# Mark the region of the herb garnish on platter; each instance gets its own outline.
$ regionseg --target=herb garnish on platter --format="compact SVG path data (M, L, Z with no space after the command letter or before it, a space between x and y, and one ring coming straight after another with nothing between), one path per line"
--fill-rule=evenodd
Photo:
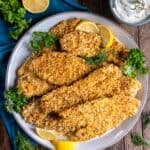
M4 92L4 96L6 100L5 105L7 111L10 112L12 111L12 109L16 111L17 112L21 112L22 108L24 107L22 106L25 106L28 102L27 98L21 93L18 87L15 87L11 89Z
M31 23L31 19L27 20L25 17L26 13L26 11L21 5L20 1L18 0L0 0L0 11L3 15L5 21L6 21L12 25L13 25L13 27L11 31L9 33L12 39L17 40L24 31L28 28L29 28L29 24Z
M54 35L48 32L46 32L36 31L32 33L32 37L34 38L30 41L30 44L34 51L40 52L41 51L43 46L47 47L51 47L50 46L55 44L57 40L57 37Z
M126 60L125 59L125 64L123 68L123 73L128 76L134 78L136 78L139 72L139 74L146 74L148 72L148 68L146 66L146 59L143 51L139 49L135 48L137 49L131 49L129 52L129 54Z

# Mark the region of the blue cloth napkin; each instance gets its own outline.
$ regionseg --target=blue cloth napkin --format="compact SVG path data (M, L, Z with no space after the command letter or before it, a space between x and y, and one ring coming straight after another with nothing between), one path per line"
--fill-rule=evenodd
M2 18L0 15L0 119L1 117L3 121L10 138L12 143L13 150L17 150L19 149L16 144L15 142L16 138L16 134L19 127L17 125L12 115L6 112L4 104L4 100L3 93L5 89L4 85L5 81L5 73L9 56L13 49L16 43L10 38L8 34L10 29L11 29L11 26L6 23ZM35 14L27 13L27 18L32 18L32 23L34 23L41 19L41 18L54 14L61 12L68 11L76 11L74 10L83 11L88 11L88 8L85 7L79 4L74 0L50 0L50 5L48 9L44 12L43 13ZM31 141L33 142L32 139Z

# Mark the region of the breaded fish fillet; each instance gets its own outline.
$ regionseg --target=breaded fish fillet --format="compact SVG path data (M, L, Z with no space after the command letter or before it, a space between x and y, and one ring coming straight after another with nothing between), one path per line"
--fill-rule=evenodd
M33 74L29 72L27 72L27 73L21 76L20 75L18 79L18 83L17 85L22 93L28 98L30 98L34 96L39 96L46 93L46 92L51 90L55 88L56 88L56 86L51 84L49 84L45 81L40 79Z
M34 59L30 59L25 65L24 68L26 68L27 72L31 72L41 79L46 81L50 84L59 85L59 86L64 85L68 85L89 73L94 67L91 66L86 63L84 59L77 57L71 54L69 54L65 52L55 52L49 51L51 52L46 52L37 57L34 57ZM26 69L20 69L19 71L19 75L20 74Z
M69 108L75 105L101 97L110 97L117 94L120 94L128 96L132 96L134 97L137 93L137 91L141 88L141 84L138 80L127 77L123 75L122 74L118 67L117 67L113 65L109 65L102 68L96 70L87 77L83 79L78 81L72 85L67 87L67 86L60 87L59 89L54 90L43 96L42 97L40 101L40 106L44 112L45 113L55 112L59 112L63 110L64 109ZM24 116L29 122L33 123L35 122L30 121L29 116L34 117L34 114L27 113L33 111L27 111L31 109L33 109L28 106L28 104L24 110L25 111ZM37 121L38 122L42 122L42 119L41 121L39 117ZM41 115L40 112L39 115Z
M119 94L131 97L136 95L137 91L141 88L141 85L139 81L135 79L130 78L123 75L119 69L119 68L113 65L109 65L102 68L96 70L87 77L79 81L78 81L72 85L67 87L65 86L55 90L43 96L40 100L37 107L36 103L35 105L35 101L31 101L31 103L25 106L22 112L24 119L28 122L36 125L40 127L45 127L48 122L49 122L50 118L46 117L47 115L52 114L57 114L53 112L60 112L67 108L71 108L77 105L77 104L81 104L87 101L91 101L98 98L103 97L111 97ZM38 113L33 113L36 111ZM33 106L35 107L30 107Z
M57 114L53 114L53 117L45 114L46 113L42 111L40 107L40 101L36 100L24 107L24 109L22 113L25 118L24 119L28 122L33 124L39 127L47 129L55 130L58 132L62 133L67 136L70 140L79 141L86 140L102 135L108 131L109 130L116 127L120 124L126 119L136 114L140 104L140 101L130 96L120 95L114 95L113 97L109 98L104 97L104 98L95 99L91 101L88 101L82 104L66 109L62 111Z
M52 46L48 48L47 47L43 47L41 52L39 53L37 53L33 51L30 56L26 58L25 62L18 68L17 75L20 76L26 74L28 71L29 73L28 66L29 66L31 61L35 58L37 58L41 56L42 54L52 52L56 50L56 46Z
M29 123L39 126L44 126L45 122L47 119L47 114L43 112L41 108L40 107L40 99L36 98L37 99L33 98L28 104L24 106L22 112L21 112L24 117L25 115L24 120L27 121Z
M141 85L139 81L123 76L121 70L116 66L112 65L108 65L101 68L97 69L85 78L78 81L72 85L67 87L67 86L60 87L60 88L55 90L41 97L41 106L43 110L47 113L51 112L49 111L54 111L58 112L77 104L82 103L89 100L95 99L100 97L111 96L122 92L125 95L135 95L135 94L141 87Z
M78 105L78 106L70 108L59 113L60 119L52 120L49 121L49 124L46 125L46 128L49 129L56 130L57 132L64 133L69 136L69 139L78 141L79 140L86 140L96 137L94 136L99 136L105 133L109 130L116 127L120 124L126 119L136 114L138 109L140 105L140 101L139 100L135 98L122 95L116 95L111 98L101 98L86 102L86 103Z
M55 35L59 38L60 38L64 35L70 32L74 31L74 30L77 25L81 20L78 18L75 18L71 19L62 21L52 28L50 30L51 33Z
M97 69L93 72L88 75L87 77L76 82L73 85L69 86L64 86L51 92L41 97L41 106L43 110L47 113L48 113L51 111L60 111L63 109L68 108L79 103L82 103L88 100L91 100L97 98L101 96L105 96L112 93L112 90L116 87L117 89L115 81L122 76L121 70L116 66L112 65L108 65L101 68Z
M97 34L89 33L82 31L74 31L64 35L60 40L60 42L62 50L64 50L78 56L84 56L89 57L97 55L100 51L101 41L101 36Z

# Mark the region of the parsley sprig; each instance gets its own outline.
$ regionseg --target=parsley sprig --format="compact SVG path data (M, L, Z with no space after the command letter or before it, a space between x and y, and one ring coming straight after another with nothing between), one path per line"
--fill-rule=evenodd
M31 19L27 20L26 18L25 20L26 10L21 6L21 2L20 4L19 0L0 0L0 11L3 15L5 21L6 21L12 25L13 25L13 28L9 33L12 39L17 40L24 31L28 28L31 21Z
M47 47L51 47L50 46L55 44L57 40L57 37L54 35L50 33L46 32L45 32L36 31L32 33L32 37L34 38L30 41L30 44L33 49L34 50L38 52L39 52L41 51L43 46Z
M23 135L18 131L16 139L16 143L18 146L19 150L35 150L35 146L33 146L31 142Z
M97 65L103 62L107 61L108 55L108 53L107 52L103 50L104 51L101 51L98 55L91 57L84 57L85 60L88 64L93 65Z
M132 143L136 145L137 146L150 146L150 143L146 141L143 137L136 133L132 133L131 135L131 139Z
M26 105L28 102L27 98L21 93L18 87L15 87L11 89L4 92L4 96L6 100L5 106L7 111L10 112L12 111L12 109L16 111L17 112L21 112L22 109L24 105Z
M128 76L134 78L136 78L138 73L142 74L146 74L148 72L148 68L146 66L146 59L144 54L142 50L138 49L131 49L127 58L125 61L125 64L123 68L123 73Z

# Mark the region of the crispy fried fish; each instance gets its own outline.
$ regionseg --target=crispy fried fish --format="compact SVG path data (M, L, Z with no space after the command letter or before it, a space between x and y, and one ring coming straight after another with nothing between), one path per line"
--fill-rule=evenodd
M22 93L28 98L30 98L34 96L39 96L46 93L47 91L51 91L51 90L56 88L56 86L51 84L49 84L44 80L42 80L37 77L33 74L29 72L25 73L27 74L24 74L18 78L18 82L17 85Z
M82 56L85 57L83 56L89 57L94 56L98 54L99 54L100 50L101 42L101 36L97 34L89 33L82 31L74 31L64 35L60 40L60 42L62 50L66 51L78 56Z
M77 141L81 141L86 140L102 135L108 131L109 130L116 127L120 124L126 119L136 114L138 109L140 105L140 101L137 99L130 96L120 95L113 95L115 96L109 98L107 97L91 100L93 101L88 101L82 104L66 109L62 111L57 114L53 114L53 117L45 114L46 113L42 111L40 107L40 101L37 100L27 105L30 105L30 107L26 105L23 111L23 115L25 118L25 120L39 127L56 131L62 133L67 136L70 140Z
M93 72L88 75L87 77L76 82L73 85L69 86L64 86L59 88L41 97L41 106L46 113L48 113L51 111L55 111L57 112L70 107L79 103L82 103L88 100L91 100L97 98L101 96L105 96L112 93L112 90L116 87L117 89L115 81L122 76L121 70L116 66L112 65L108 65L101 68L97 69Z
M109 65L96 70L92 73L83 79L78 81L72 85L68 86L69 87L64 86L49 93L43 96L39 101L38 106L35 103L35 101L33 101L29 104L25 106L22 112L23 116L26 121L36 125L40 127L44 127L47 126L48 122L49 122L50 118L48 118L49 114L58 114L62 111L66 109L74 107L79 104L79 105L84 103L88 101L92 101L94 99L105 97L111 97L118 94L123 95L130 97L135 96L137 92L141 87L141 83L137 80L135 79L129 78L123 75L118 67L114 65ZM38 113L33 113L36 111ZM33 107L30 106L35 106Z
M96 70L87 77L83 79L78 81L72 85L70 86L64 86L50 92L42 97L40 103L42 109L43 109L44 113L49 113L54 111L57 112L61 111L64 109L69 108L80 103L101 97L109 96L109 97L115 94L123 93L124 95L131 96L135 96L137 92L141 87L140 81L123 76L119 68L113 65L109 65L102 68Z
M88 140L97 136L101 136L109 130L116 127L122 123L123 121L129 117L136 115L138 109L140 105L140 101L139 100L135 98L122 95L116 95L111 98L102 98L94 100L90 102L85 103L69 109L65 110L59 114L62 118L62 119L49 122L47 126L61 133L66 133L65 135L69 137L70 140L79 141L81 141Z
M43 80L47 81L50 84L52 84L60 86L64 85L68 85L77 80L83 77L91 71L94 67L91 66L86 63L84 59L77 57L71 54L69 54L65 52L45 52L47 53L42 53L40 56L36 57L33 58L35 59L31 59L25 64L24 68L26 68L27 72L29 72L33 73L38 77ZM25 70L26 69L21 69L18 71L22 73Z
M62 110L70 107L77 104L82 103L88 100L90 100L101 97L107 96L111 96L118 93L124 93L124 95L129 95L133 96L141 87L141 85L139 81L123 76L121 71L117 66L113 65L108 65L101 68L97 69L93 72L83 79L78 81L72 85L68 87L65 86L55 90L41 97L41 106L45 112L49 113L50 111L54 111L58 112Z
M75 30L75 28L77 25L81 20L78 18L72 18L74 19L64 20L62 21L52 28L50 30L51 33L55 35L59 38L60 38L64 35Z

